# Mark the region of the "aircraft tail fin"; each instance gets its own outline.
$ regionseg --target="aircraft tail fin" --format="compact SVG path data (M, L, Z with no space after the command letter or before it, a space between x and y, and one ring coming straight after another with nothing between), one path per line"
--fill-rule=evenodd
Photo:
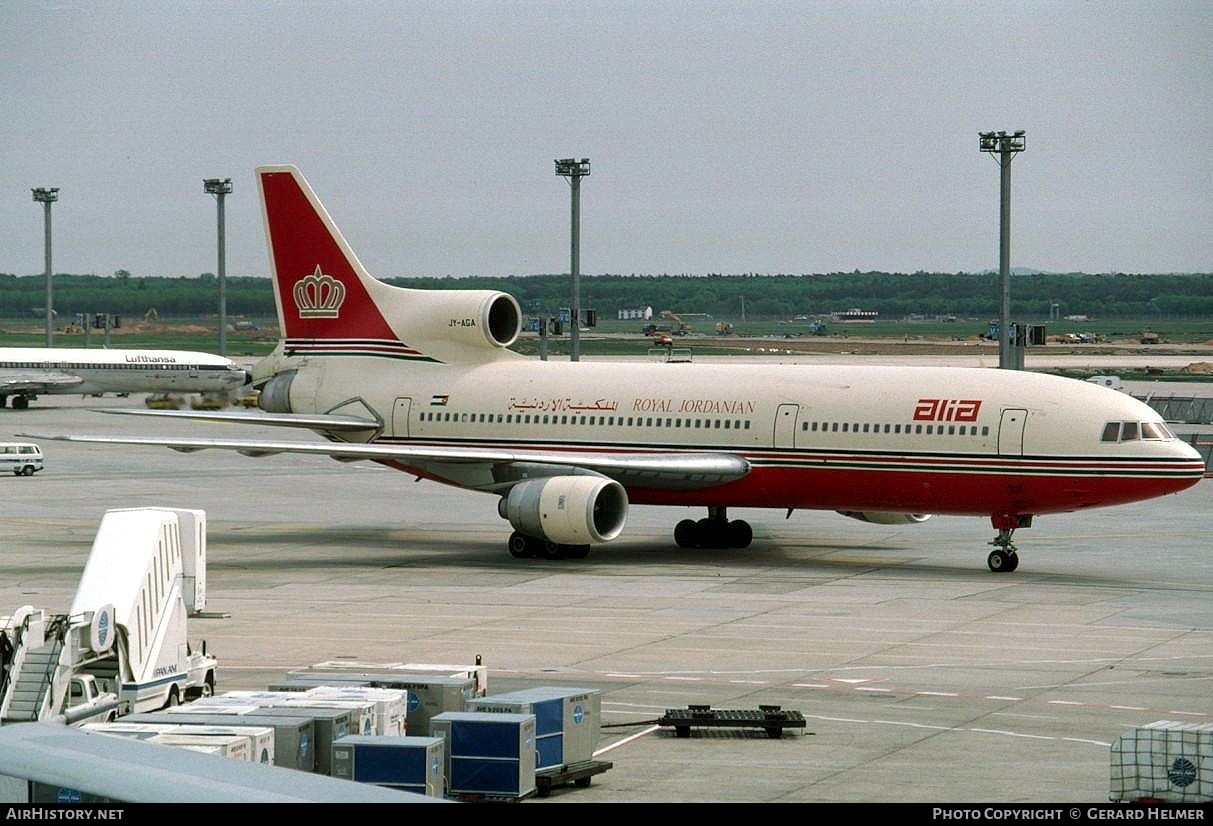
M515 299L500 292L461 290L415 290L392 286L376 279L365 269L297 167L286 165L258 167L257 172L285 355L351 355L424 361L483 360L511 345L521 331L521 312Z

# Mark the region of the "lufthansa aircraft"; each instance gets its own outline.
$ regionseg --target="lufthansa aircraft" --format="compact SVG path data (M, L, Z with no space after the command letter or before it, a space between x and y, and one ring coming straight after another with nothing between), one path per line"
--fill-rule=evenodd
M287 452L329 455L341 461L370 459L429 480L492 494L512 529L507 548L513 556L578 557L621 534L631 505L703 506L707 517L674 525L674 540L681 547L746 547L752 540L750 525L728 517L728 508L824 509L878 524L915 524L936 513L988 517L997 533L987 560L991 571L1010 572L1019 564L1011 534L1040 515L1122 504L1182 491L1200 481L1206 468L1197 451L1173 435L1155 410L1123 393L1076 380L1012 370L943 367L819 366L742 363L696 364L533 360L509 350L521 330L521 311L514 297L495 291L434 291L394 288L367 273L300 172L290 165L257 169L283 340L253 371L264 413L134 412L304 427L323 435L329 442L51 437L113 443L156 444L184 451L218 447L257 456Z
M165 350L80 349L57 348L0 348L0 407L6 406L10 395L13 409L27 409L30 401L43 394L67 394L102 395L106 393L163 392L225 392L241 387L248 378L244 370L226 358L201 352Z

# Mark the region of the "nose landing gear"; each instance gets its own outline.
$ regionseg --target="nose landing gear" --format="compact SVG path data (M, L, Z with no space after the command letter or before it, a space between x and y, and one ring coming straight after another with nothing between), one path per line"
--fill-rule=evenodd
M991 551L987 558L987 565L991 571L997 573L1014 571L1018 565L1018 559L1017 550L1010 540L1013 529L1002 529L996 538L988 544L995 546L995 550Z
M989 544L996 548L987 556L987 565L992 572L999 573L1008 573L1014 571L1018 566L1019 562L1016 545L1010 540L1016 528L1023 527L1030 527L1032 523L1032 515L1004 514L996 514L992 516L993 526L998 530L998 534Z

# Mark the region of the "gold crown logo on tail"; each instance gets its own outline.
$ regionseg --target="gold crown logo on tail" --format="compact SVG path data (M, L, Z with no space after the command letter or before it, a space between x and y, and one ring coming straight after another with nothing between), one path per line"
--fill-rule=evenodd
M346 289L342 282L323 272L318 264L314 272L298 280L293 287L293 295L300 318L338 318L340 309L345 299Z

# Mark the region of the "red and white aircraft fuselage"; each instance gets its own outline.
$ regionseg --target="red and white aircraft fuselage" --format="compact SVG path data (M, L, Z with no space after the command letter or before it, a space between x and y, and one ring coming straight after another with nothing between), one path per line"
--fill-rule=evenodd
M297 168L277 165L258 169L283 340L253 371L264 414L178 414L306 427L327 437L326 443L162 439L133 441L185 449L226 448L253 454L299 452L378 461L422 477L499 496L499 511L513 526L508 549L517 556L577 556L620 535L632 504L706 506L707 518L679 522L674 533L679 546L745 547L753 536L747 523L727 518L728 507L834 510L867 521L889 524L920 522L932 513L989 517L998 533L987 561L993 571L1013 571L1019 561L1010 534L1036 516L1127 503L1182 491L1204 477L1205 463L1193 448L1173 435L1155 410L1124 393L1077 380L1013 370L946 367L815 366L745 362L704 364L638 361L538 361L509 350L521 330L522 313L512 296L494 291L412 290L389 285L369 275Z

